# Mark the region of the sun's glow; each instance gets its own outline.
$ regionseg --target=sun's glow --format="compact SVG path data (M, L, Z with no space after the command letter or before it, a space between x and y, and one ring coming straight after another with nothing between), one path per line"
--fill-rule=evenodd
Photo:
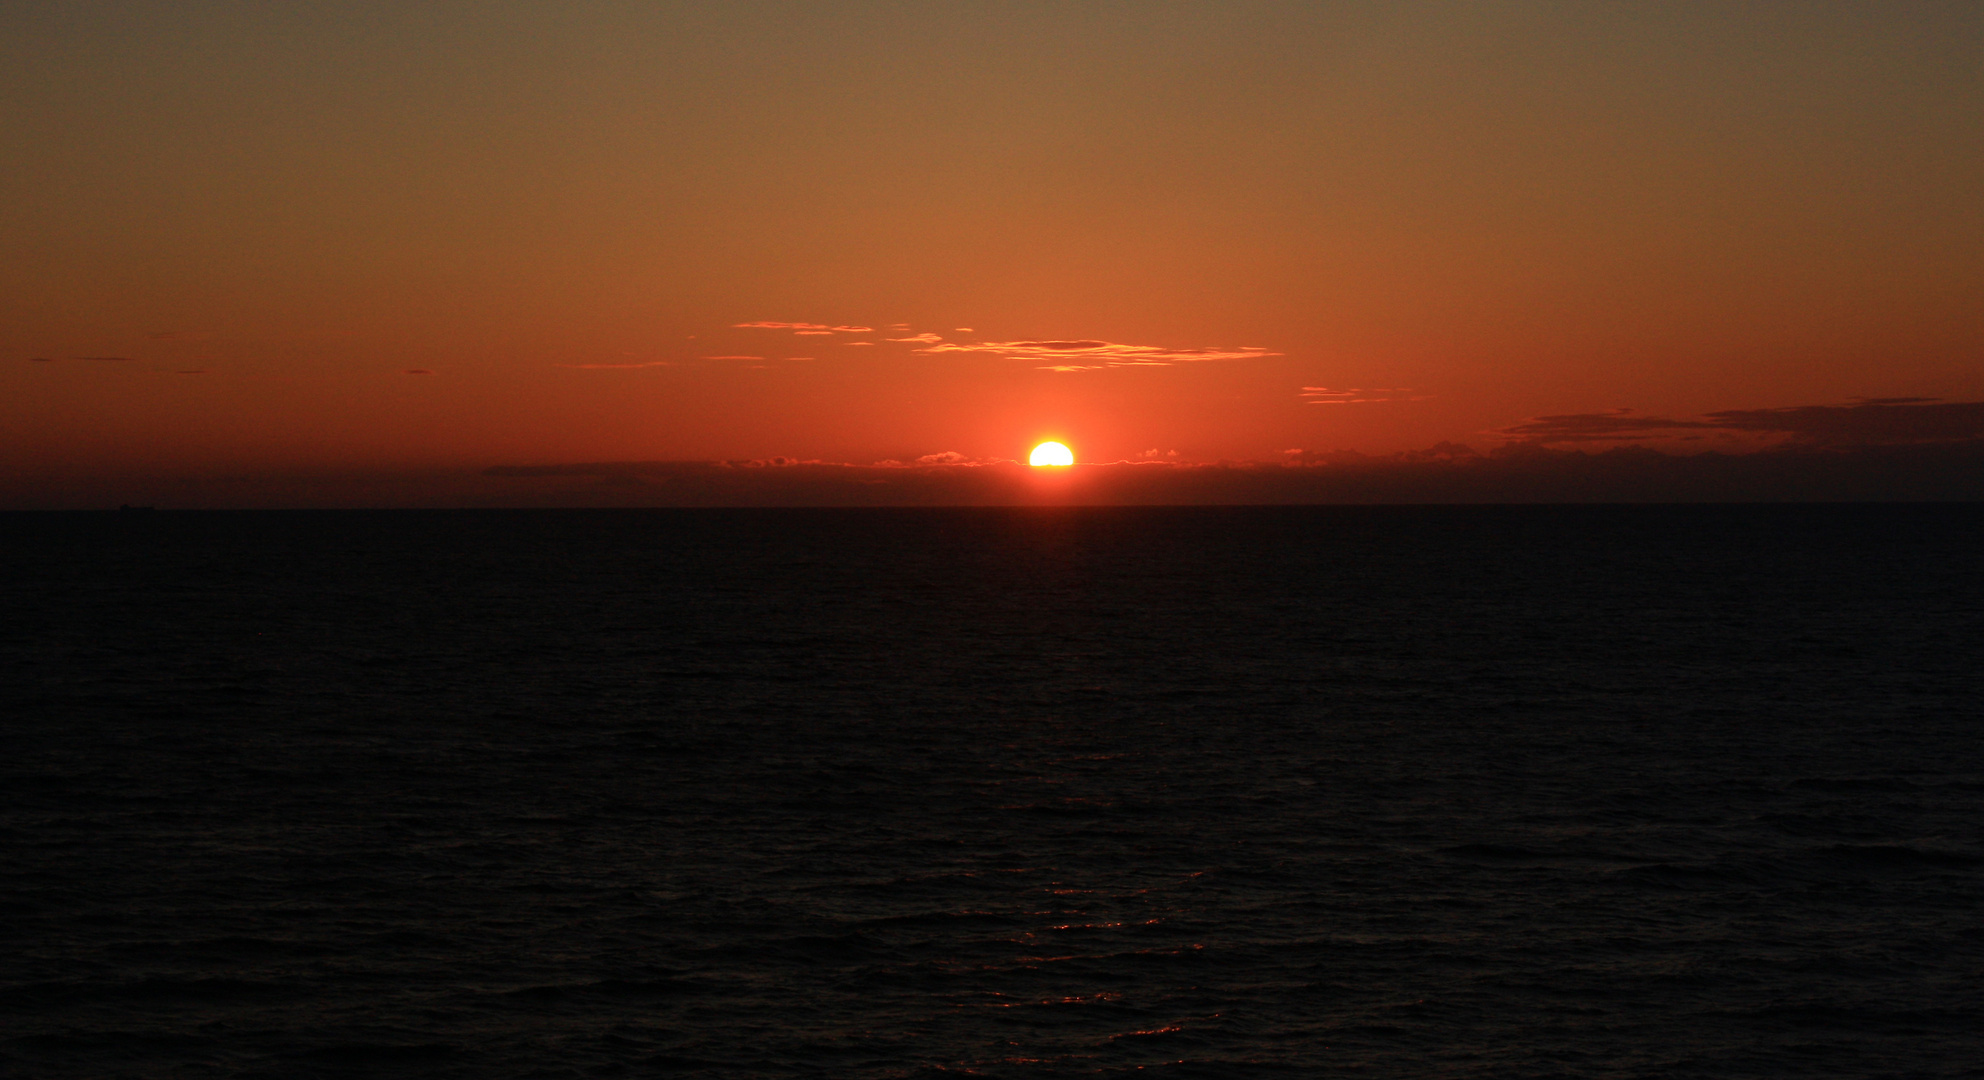
M1051 441L1041 443L1032 450L1028 463L1033 466L1071 466L1074 462L1073 455L1070 449L1061 443Z

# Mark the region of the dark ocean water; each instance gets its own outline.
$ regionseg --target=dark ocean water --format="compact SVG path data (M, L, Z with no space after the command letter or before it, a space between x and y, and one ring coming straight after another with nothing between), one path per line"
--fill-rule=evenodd
M108 514L0 516L0 1072L20 1077L859 1077L1091 1075L1453 1077L1984 1077L1984 506L1919 506Z

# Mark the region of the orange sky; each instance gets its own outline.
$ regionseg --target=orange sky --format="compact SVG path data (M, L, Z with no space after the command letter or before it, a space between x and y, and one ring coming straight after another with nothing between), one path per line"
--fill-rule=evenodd
M1006 459L1053 435L1091 462L1156 452L1183 461L1272 459L1289 448L1390 452L1454 440L1486 448L1528 417L1625 409L1670 416L1895 397L1984 398L1984 7L1954 4L700 3L23 3L0 9L0 481L134 473L162 475L772 457L864 463L942 453Z

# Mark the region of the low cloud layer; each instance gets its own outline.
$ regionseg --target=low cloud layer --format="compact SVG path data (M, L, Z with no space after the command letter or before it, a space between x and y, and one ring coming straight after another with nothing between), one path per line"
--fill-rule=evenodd
M0 476L0 509L76 509L134 503L172 508L461 506L568 507L1055 505L1266 505L1428 503L1676 503L1689 502L1984 501L1984 440L1850 447L1787 446L1753 453L1670 454L1643 447L1617 447L1596 452L1514 442L1485 455L1457 443L1387 455L1291 450L1273 462L1194 464L1144 460L1042 471L1011 461L985 461L947 450L906 462L848 465L780 457L743 461L643 461L498 466L482 470L332 474L272 472L253 476Z
M1848 405L1822 405L1712 412L1693 419L1676 419L1638 414L1630 410L1545 416L1493 432L1513 441L1545 445L1567 443L1622 442L1695 437L1710 433L1737 434L1769 438L1810 446L1868 446L1984 440L1984 402L1944 402L1929 398L1871 399Z
M512 497L520 505L780 506L785 505L1282 505L1346 503L1780 502L1977 500L1984 497L1984 441L1817 451L1784 449L1744 454L1668 454L1636 446L1591 452L1515 444L1485 455L1454 443L1408 453L1377 455L1291 451L1279 462L1178 464L1144 461L1080 466L1048 475L1013 461L977 462L949 453L927 455L918 461L852 465L780 461L611 463L495 468L484 477L516 484Z

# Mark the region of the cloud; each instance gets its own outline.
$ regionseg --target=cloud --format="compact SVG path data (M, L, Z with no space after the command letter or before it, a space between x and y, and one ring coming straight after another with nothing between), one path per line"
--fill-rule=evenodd
M975 332L973 328L965 327L954 328L954 332L967 333Z
M76 356L69 359L82 360L98 361L121 362L137 362L134 358L118 356Z
M1043 340L962 344L936 344L915 351L928 354L982 352L1010 359L1045 362L1043 369L1068 372L1120 367L1159 366L1193 362L1252 359L1281 354L1257 347L1183 349L1125 344L1089 339L1076 340Z
M751 322L732 324L734 328L787 329L803 334L860 333L869 333L874 331L871 327L851 325L832 326L823 324L770 321Z
M556 366L573 369L634 369L665 366L672 366L670 361L647 361L645 362L606 363L560 364Z
M1684 421L1641 415L1628 408L1599 413L1564 414L1535 417L1507 428L1496 429L1493 433L1512 439L1539 443L1601 441L1639 438L1678 431L1712 428L1710 424L1700 421Z
M850 341L842 343L846 346L872 346L876 343L865 341Z
M415 368L413 369L405 369L402 374L421 376L432 375L436 374L432 369Z
M1338 390L1317 386L1304 386L1299 394L1308 404L1323 405L1427 400L1425 396L1414 396L1414 391L1408 388L1374 388L1368 389L1354 388Z
M1515 441L1543 444L1569 442L1628 441L1649 438L1687 438L1689 433L1708 432L1780 437L1797 444L1816 446L1868 446L1984 440L1984 402L1949 403L1923 398L1865 399L1850 405L1822 405L1711 412L1689 420L1644 415L1628 410L1537 417L1493 433Z
M707 360L732 361L762 361L766 357L754 355L707 355L700 358Z
M155 332L147 335L151 340L171 341L197 341L210 339L216 336L215 331L201 330L179 331Z
M1799 440L1831 444L1886 444L1958 441L1984 438L1984 402L1956 403L1891 399L1844 406L1808 406L1758 410L1727 410L1705 414L1711 424L1729 430L1787 434Z
M185 370L179 370L174 373L184 375L197 375L207 373L207 369L189 369Z
M974 458L957 451L944 451L920 456L909 462L891 459L874 462L872 467L894 469L943 467L952 466L979 467L1003 464L1015 464L1012 459L990 458Z
M943 341L943 338L933 333L925 332L908 337L884 339L893 342L934 344Z

